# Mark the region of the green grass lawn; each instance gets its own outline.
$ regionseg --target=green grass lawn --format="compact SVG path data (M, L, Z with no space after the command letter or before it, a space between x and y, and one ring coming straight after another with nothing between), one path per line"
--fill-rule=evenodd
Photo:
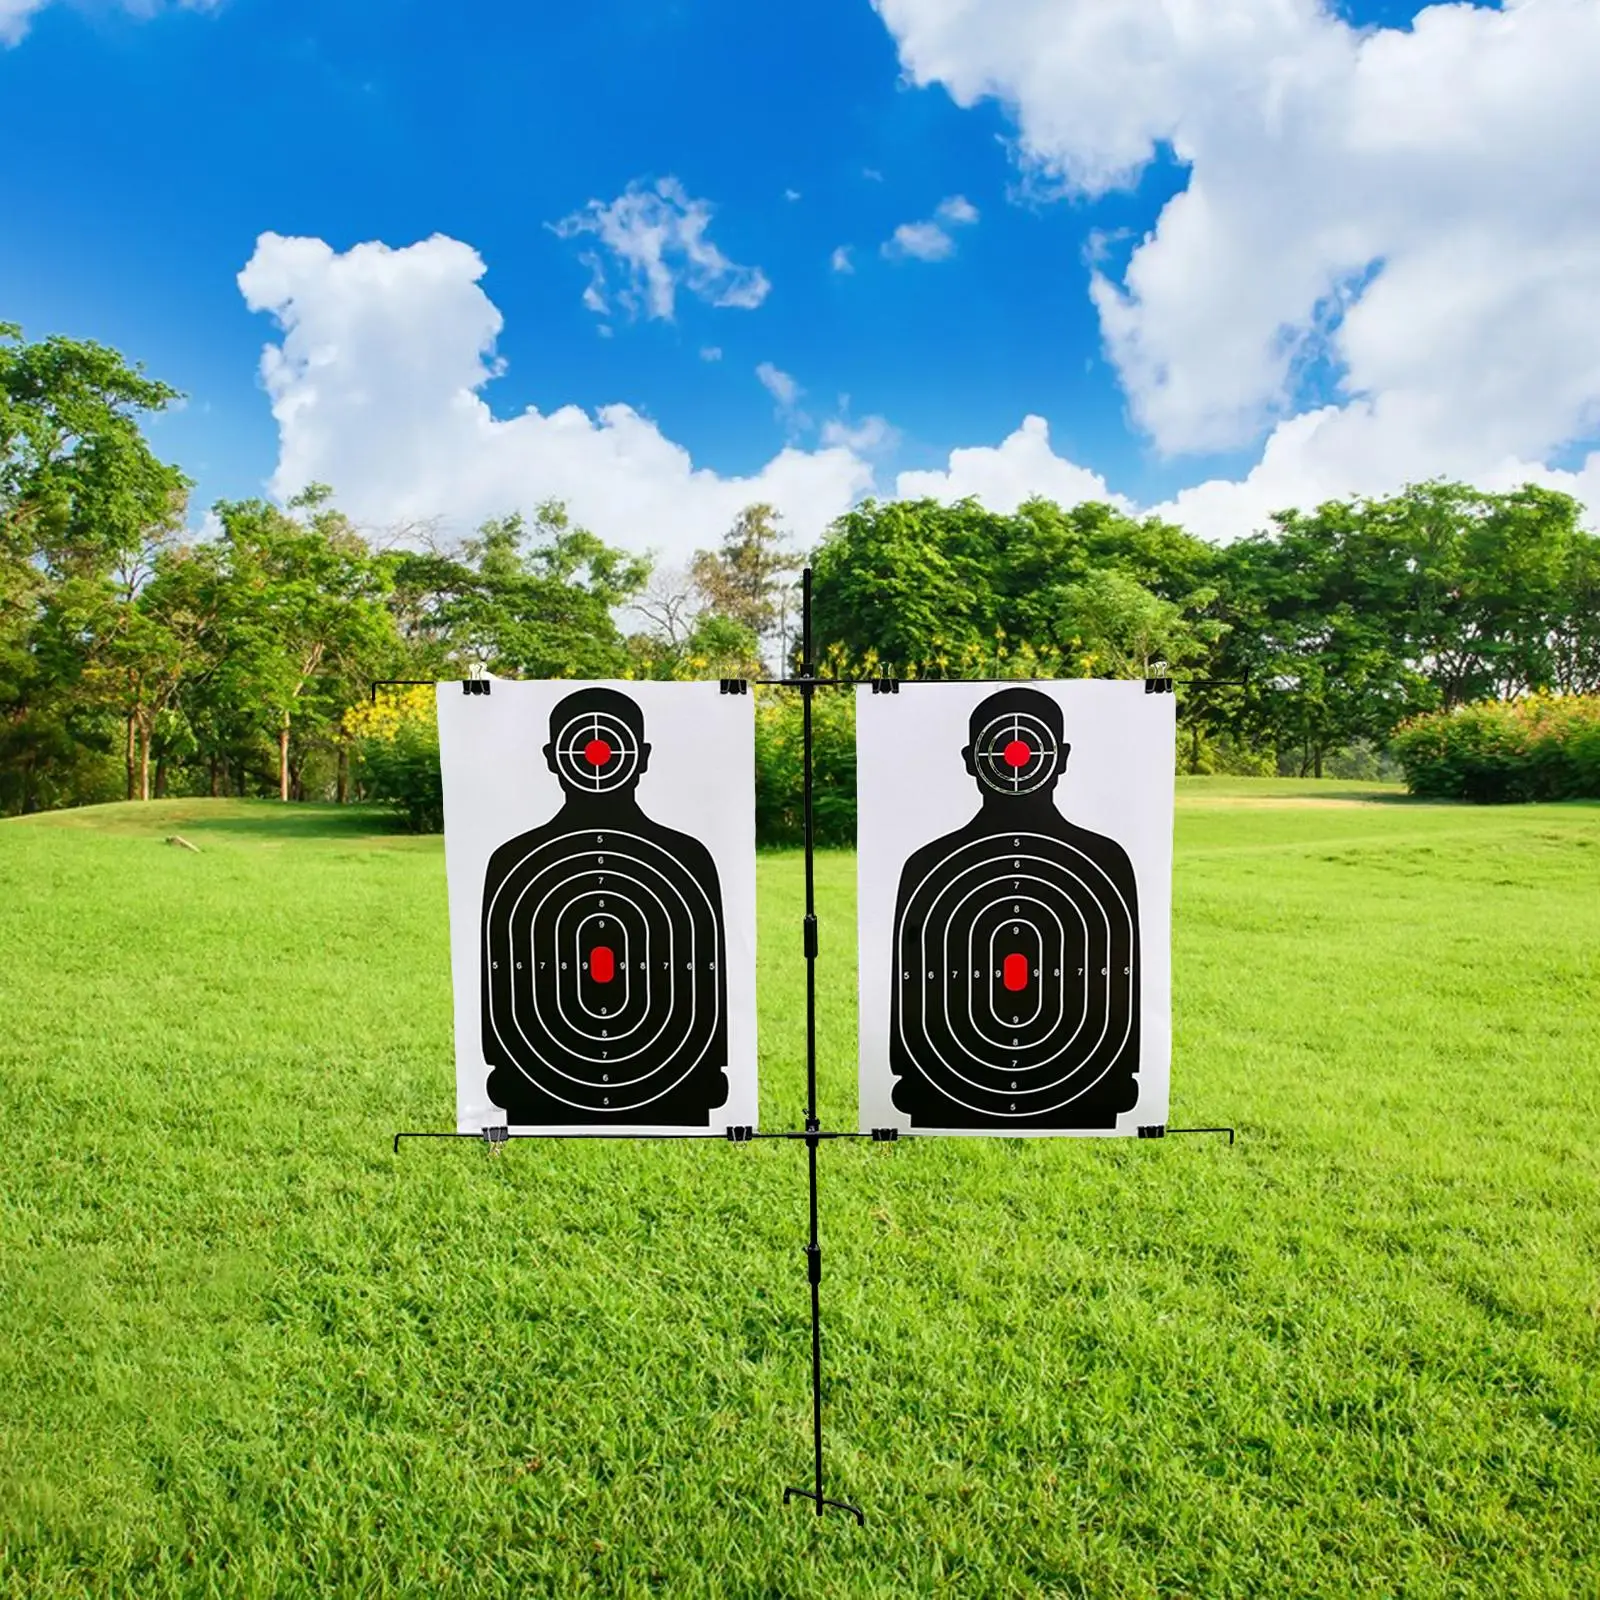
M867 1528L779 1500L810 1473L804 1145L521 1143L497 1155L470 1141L389 1147L394 1129L450 1126L454 1108L442 850L357 812L215 801L116 806L0 824L0 1596L37 1595L1550 1595L1600 1595L1600 806L1487 809L1409 804L1380 786L1192 780L1179 785L1172 1122L1237 1124L1239 1143L943 1140L821 1149L829 1489L867 1509ZM795 1128L804 1108L798 857L761 861L763 1121ZM822 1112L825 1125L854 1126L853 858L820 860Z

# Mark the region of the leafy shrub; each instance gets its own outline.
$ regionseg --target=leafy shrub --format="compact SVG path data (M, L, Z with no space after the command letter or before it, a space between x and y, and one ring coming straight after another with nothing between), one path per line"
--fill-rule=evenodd
M1193 722L1179 725L1176 749L1178 770L1189 775L1271 776L1277 774L1278 762L1276 750L1270 746L1262 748L1232 733L1211 733Z
M417 685L397 694L381 696L375 705L353 707L345 716L343 730L352 743L355 773L361 794L389 806L411 832L440 832L443 827L443 802L434 688Z
M1493 803L1600 797L1600 697L1538 695L1518 700L1483 702L1413 718L1402 726L1391 741L1391 750L1403 767L1409 789L1416 795Z
M763 846L795 846L803 843L803 716L800 693L795 690L758 688L756 707L756 837ZM815 839L819 846L854 847L856 832L854 699L850 691L824 690L813 696L813 815Z

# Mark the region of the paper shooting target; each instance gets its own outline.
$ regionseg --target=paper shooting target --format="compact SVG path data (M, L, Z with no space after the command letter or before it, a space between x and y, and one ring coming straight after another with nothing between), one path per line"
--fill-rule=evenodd
M908 685L894 697L858 696L858 788L860 815L862 1125L949 1132L1122 1132L1165 1119L1173 715L1171 697L1145 695L1142 684L1076 682L1043 686ZM1056 800L1072 784L1072 819L1092 811L1107 831L1068 818Z
M515 1129L718 1132L729 1122L755 1123L753 976L753 736L749 697L721 697L716 684L587 685L496 682L487 698L440 690L441 753L446 775L446 835L457 980L459 1122L472 1130L499 1123ZM464 967L471 973L471 1002L463 998Z

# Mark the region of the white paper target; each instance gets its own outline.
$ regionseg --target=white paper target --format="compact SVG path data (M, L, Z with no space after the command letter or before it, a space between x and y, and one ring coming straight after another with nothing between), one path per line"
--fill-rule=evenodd
M458 1128L469 1133L498 1125L525 1132L721 1135L728 1126L757 1122L755 994L754 738L753 697L722 695L718 684L494 680L488 694L467 694L460 683L439 684L438 701L455 1010Z
M918 1133L1111 1136L1167 1121L1170 1056L1170 929L1175 737L1174 696L1146 693L1142 681L1071 680L1008 685L907 683L893 696L857 689L860 1060L860 1125Z

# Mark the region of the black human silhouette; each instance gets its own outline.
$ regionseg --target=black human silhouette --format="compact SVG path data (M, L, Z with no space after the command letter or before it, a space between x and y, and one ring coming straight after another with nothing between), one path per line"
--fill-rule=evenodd
M506 1112L509 1125L643 1124L704 1127L728 1096L724 924L718 875L703 843L653 822L639 807L634 793L650 762L642 711L626 694L590 687L563 698L552 711L545 757L566 796L553 818L496 848L486 869L482 929L482 1036L490 1100Z
M1109 1128L1136 1103L1139 1054L1139 942L1135 878L1129 857L1115 841L1066 821L1053 798L1069 754L1059 703L1037 690L1017 686L990 695L973 711L962 757L982 796L982 807L967 825L916 850L902 869L895 912L890 1039L893 1102L916 1127L1008 1131Z

